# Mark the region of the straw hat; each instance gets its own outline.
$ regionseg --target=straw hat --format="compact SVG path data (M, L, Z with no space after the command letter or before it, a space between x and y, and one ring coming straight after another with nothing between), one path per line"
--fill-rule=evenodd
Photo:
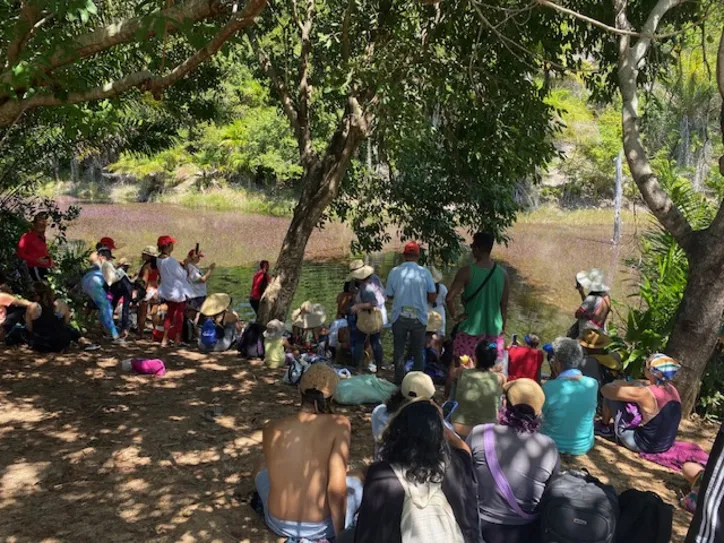
M543 405L545 401L545 395L543 389L534 380L526 378L522 378L509 382L503 386L508 403L512 406L526 405L532 408L537 417L541 414Z
M231 304L232 299L228 294L222 293L217 293L207 296L207 297L201 306L200 313L207 316L214 316L219 314L228 309Z
M312 304L311 301L305 301L300 308L294 311L292 314L292 326L304 329L309 329L318 328L322 326L326 320L326 312L324 308L321 304Z
M400 389L403 396L410 400L416 400L420 399L429 400L435 395L435 386L430 376L421 371L411 371L406 374L402 381Z
M443 275L442 274L436 267L432 266L430 269L431 274L434 282L436 283L440 283L443 279Z
M312 365L302 375L299 386L302 393L306 392L313 389L322 393L325 398L329 398L335 395L337 386L339 382L339 378L336 371L326 364L321 362Z
M349 271L352 272L358 269L363 267L365 265L362 259L353 259L349 264Z
M604 272L600 269L595 268L590 270L578 272L576 276L577 282L586 290L590 292L607 292L610 290L609 286L604 283Z
M436 332L440 330L443 325L442 316L438 312L434 311L429 311L428 314L427 332Z
M142 255L152 256L153 257L157 257L158 253L157 248L151 245L149 245L142 250Z
M368 265L364 265L361 267L357 268L350 273L347 277L346 281L357 280L363 280L369 277L374 274L374 268Z
M278 339L282 337L284 332L284 324L279 320L275 319L267 323L266 329L263 333L263 335L266 339L273 340Z
M603 349L609 345L611 341L610 337L598 329L592 328L588 328L583 331L579 341L582 347L589 349Z
M118 267L129 266L130 264L129 260L125 257L121 257L116 263L116 267Z

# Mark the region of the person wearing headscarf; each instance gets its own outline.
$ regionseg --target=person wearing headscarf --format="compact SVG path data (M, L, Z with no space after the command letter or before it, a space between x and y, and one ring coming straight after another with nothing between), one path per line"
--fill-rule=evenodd
M604 398L603 422L606 425L599 434L615 434L620 442L629 449L636 452L655 453L665 452L674 444L682 414L681 400L678 391L672 382L681 367L679 363L665 354L654 354L647 359L644 374L647 380L639 382L616 381L601 388L601 393ZM613 427L609 426L611 421L615 421Z
M540 432L545 395L540 385L530 378L520 378L504 385L504 404L501 408L497 424L487 424L475 426L466 441L472 452L478 488L478 508L483 539L487 543L520 543L536 540L540 527L536 521L537 509L546 488L559 472L560 463L558 450L554 440ZM502 475L508 483L516 503L511 503L499 490L497 481Z

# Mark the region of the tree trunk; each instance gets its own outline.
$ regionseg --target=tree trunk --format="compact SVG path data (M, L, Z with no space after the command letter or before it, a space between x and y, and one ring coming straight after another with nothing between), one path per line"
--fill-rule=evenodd
M678 310L674 327L665 351L683 366L677 377L676 384L681 396L683 413L687 417L694 409L702 378L715 348L724 308L724 258L720 251L713 249L718 245L709 231L697 242L689 261L688 283Z

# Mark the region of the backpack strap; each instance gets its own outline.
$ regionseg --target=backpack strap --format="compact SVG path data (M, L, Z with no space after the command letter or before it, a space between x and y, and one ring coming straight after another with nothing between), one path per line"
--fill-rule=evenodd
M516 514L522 518L531 521L536 519L537 515L526 513L521 509L509 484L499 464L495 449L494 424L485 424L483 427L483 435L484 453L486 461L495 482L498 491Z
M476 290L470 297L466 297L462 296L463 305L466 305L468 302L473 300L483 289L487 284L492 277L497 268L497 263L494 262L494 264L487 276Z

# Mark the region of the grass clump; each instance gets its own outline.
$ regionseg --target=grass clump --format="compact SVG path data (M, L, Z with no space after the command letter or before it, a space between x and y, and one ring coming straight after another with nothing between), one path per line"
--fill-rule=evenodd
M576 225L613 225L614 219L614 210L610 208L592 209L565 210L552 206L544 206L537 209L523 213L518 215L517 222L523 224L553 224ZM638 214L626 209L622 209L621 214L622 222L630 224L635 223L641 219L637 215L646 214L645 210Z
M243 213L264 215L278 217L288 217L292 216L293 202L290 198L269 196L239 188L222 188L204 192L189 192L181 194L162 196L161 201L167 203L172 203L193 209L200 209L220 211L235 211Z

